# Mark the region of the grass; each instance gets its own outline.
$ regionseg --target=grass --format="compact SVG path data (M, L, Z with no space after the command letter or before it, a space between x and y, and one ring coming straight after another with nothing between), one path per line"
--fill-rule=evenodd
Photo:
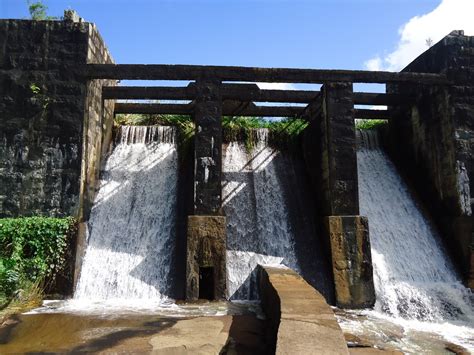
M376 119L360 119L356 120L356 129L364 130L368 130L375 129L382 127L388 124L388 120Z

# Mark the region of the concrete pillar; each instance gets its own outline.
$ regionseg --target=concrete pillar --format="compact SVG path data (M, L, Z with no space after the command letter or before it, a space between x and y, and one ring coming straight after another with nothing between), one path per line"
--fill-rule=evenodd
M203 80L196 83L197 95L195 105L194 119L196 126L194 150L194 214L201 215L212 215L221 214L221 196L222 192L221 183L222 161L222 103L220 91L220 82L213 80Z
M193 210L194 215L188 216L187 237L186 282L185 296L187 300L195 300L199 298L216 299L226 299L226 218L222 214L221 201L222 189L221 184L222 162L222 103L220 91L220 82L215 80L201 80L196 83L197 96L195 103L194 119L196 127L194 146L194 176L193 181L194 187Z
M347 308L361 308L373 305L375 301L369 235L367 219L359 215L358 180L355 130L353 108L353 94L352 83L327 83L323 86L320 97L306 109L310 124L304 133L304 154L306 165L314 187L316 200L321 218L320 222L325 226L323 230L328 252L331 256L335 286L336 302L339 306Z

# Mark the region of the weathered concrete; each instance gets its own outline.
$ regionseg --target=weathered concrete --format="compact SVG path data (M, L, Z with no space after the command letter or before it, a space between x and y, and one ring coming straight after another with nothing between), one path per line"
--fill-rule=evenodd
M336 302L340 307L357 308L372 306L375 302L368 226L366 218L358 216L359 211L358 183L355 126L354 122L352 85L345 83L330 83L323 86L320 96L308 106L305 114L310 123L305 130L303 140L303 151L307 169L312 181L314 196L317 202L320 222L323 227L321 231L325 241L327 253L331 256L336 295Z
M215 80L203 80L196 83L196 99L194 111L194 119L196 127L194 142L195 157L194 180L194 214L203 215L210 215L221 214L222 190L221 184L222 162L222 109L220 89L220 82Z
M368 229L368 222L366 217L356 216L330 216L326 218L325 227L329 236L334 280L335 280L336 302L339 307L344 308L363 308L372 307L375 302L375 292L373 280L373 273L370 243Z
M396 163L414 183L415 187L436 221L469 287L474 288L474 230L473 215L474 201L472 194L474 187L474 37L464 36L462 31L454 31L421 55L404 69L403 72L424 72L445 74L454 84L447 86L423 86L411 84L388 85L387 90L391 93L407 95L413 97L413 104L391 108L394 119L390 121L387 140L387 149Z
M258 319L253 315L243 315L184 318L165 317L151 314L122 314L80 315L71 313L61 314L41 314L21 315L10 319L7 324L0 324L0 353L5 354L42 353L144 354L263 354L267 353L264 341L263 321Z
M304 133L303 143L305 159L309 174L312 178L319 206L320 214L324 216L337 215L359 215L357 166L356 153L356 141L354 121L352 84L344 83L328 83L322 87L321 96L309 105L305 114L310 123Z
M289 269L267 267L259 266L260 288L262 306L268 319L268 339L275 347L275 354L349 354L343 333L337 322L333 312L322 295L313 288L297 274Z
M43 215L58 216L71 215L81 218L86 214L95 191L95 181L99 171L101 153L110 138L113 106L112 102L103 107L99 87L103 85L115 85L115 81L100 80L88 82L83 78L75 76L72 68L89 63L113 63L97 30L93 24L84 22L61 21L0 20L0 130L0 217L11 217L23 215Z
M187 228L187 249L186 272L186 290L185 294L187 300L197 300L200 294L199 285L203 280L200 277L200 269L205 268L212 268L212 273L213 287L212 294L214 299L226 299L226 217L222 216L189 216Z

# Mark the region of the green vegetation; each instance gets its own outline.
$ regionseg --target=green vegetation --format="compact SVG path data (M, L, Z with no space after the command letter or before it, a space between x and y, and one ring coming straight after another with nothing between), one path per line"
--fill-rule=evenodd
M257 140L257 129L263 128L268 129L268 143L273 146L283 149L292 149L296 147L298 142L297 138L307 125L307 122L301 119L287 119L271 121L256 117L223 117L223 138L225 142L238 141L244 141L246 145L247 149L251 150L254 146Z
M376 129L384 126L388 124L388 120L376 119L370 119L372 120L366 119L359 119L361 120L356 120L356 129L365 130Z
M44 93L40 87L35 83L31 83L30 85L30 89L34 99L36 99L39 104L41 105L42 111L42 117L44 117L51 102L52 101L50 97Z
M38 1L32 2L31 0L27 0L28 7L30 15L31 20L56 20L57 18L52 16L48 16L47 13L48 7L42 2L44 1Z
M264 128L269 130L269 144L281 148L290 148L294 146L296 142L296 138L307 125L306 121L299 119L285 119L277 121L272 121L257 117L232 117L228 116L223 118L223 138L224 142L239 141L244 141L249 151L255 144L257 139L256 130ZM178 127L181 144L189 144L194 133L194 124L190 115L169 115L147 114L117 114L115 118L116 125L173 125Z
M0 219L0 310L12 305L18 308L27 307L33 303L41 301L43 290L53 285L57 276L62 274L65 270L67 253L76 230L76 224L74 218L23 217L25 218L10 218Z

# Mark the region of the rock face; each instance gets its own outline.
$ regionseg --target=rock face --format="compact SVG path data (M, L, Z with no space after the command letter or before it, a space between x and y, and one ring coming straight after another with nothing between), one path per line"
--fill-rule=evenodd
M226 217L222 216L188 216L187 243L186 278L186 300L197 300L198 298L217 299L226 299Z
M463 31L454 31L430 48L406 67L404 71L413 72L444 73L455 85L443 86L426 86L411 84L393 84L386 86L389 93L398 93L413 98L413 104L392 108L393 115L386 139L388 151L396 163L414 183L417 190L437 222L454 257L463 273L468 286L474 288L474 254L471 248L474 244L473 207L472 191L474 191L474 43L474 37L464 36Z
M111 137L112 108L110 104L102 105L101 88L105 81L86 81L76 76L73 69L77 66L88 63L113 63L103 42L93 24L83 22L59 21L0 20L0 218L24 215L44 215L57 216L72 215L80 218L87 212L94 193L95 182L99 169L101 155Z
M292 270L260 266L259 272L262 306L268 319L267 334L269 344L273 344L276 354L348 354L345 338L332 310L326 302L324 297Z

